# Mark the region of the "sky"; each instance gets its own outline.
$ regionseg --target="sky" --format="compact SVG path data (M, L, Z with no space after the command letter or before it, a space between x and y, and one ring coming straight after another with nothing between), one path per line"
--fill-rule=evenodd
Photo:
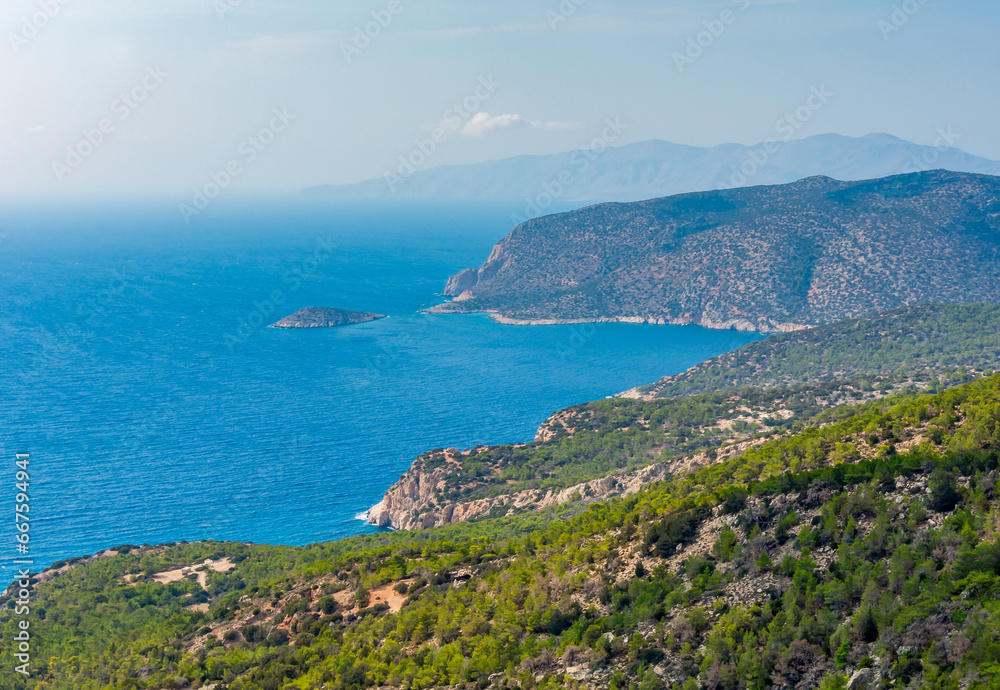
M689 145L753 144L775 136L776 122L808 104L814 88L831 95L795 129L798 137L831 132L852 136L883 132L931 146L942 129L953 132L958 149L1000 160L1000 91L995 86L1000 67L1000 2L981 0L729 0L713 2L627 0L366 0L350 3L325 0L5 0L0 11L0 195L115 196L143 193L183 194L213 179L247 192L292 192L311 185L348 183L381 176L419 147L427 153L422 168L582 148L600 134L609 118L627 126L616 145L656 138Z

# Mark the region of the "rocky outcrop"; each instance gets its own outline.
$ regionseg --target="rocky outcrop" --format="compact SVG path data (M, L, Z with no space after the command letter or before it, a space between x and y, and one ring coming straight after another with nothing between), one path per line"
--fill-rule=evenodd
M444 294L450 296L457 296L464 292L473 288L478 284L478 270L474 269L467 269L452 277L447 282Z
M602 476L569 486L535 489L503 479L503 469L493 457L511 457L502 447L483 446L465 451L450 449L422 454L366 515L367 522L380 527L406 530L427 529L484 517L499 517L572 503L583 504L630 496L651 484L744 454L749 449L772 441L796 419L809 420L820 410L835 406L866 404L904 390L926 390L932 382L909 379L894 381L889 377L874 377L869 385L858 387L852 381L802 388L794 399L780 395L751 402L748 397L737 395L738 406L712 420L711 425L689 429L689 433L712 435L714 430L727 433L724 437L714 436L716 444L672 455L663 447L652 448L645 457L660 459L637 469L613 470ZM607 410L596 413L585 405L555 412L538 428L533 445L551 444L556 448L570 437L593 432L596 417L611 416ZM893 438L892 453L901 454L928 440L925 426L903 429ZM845 438L844 442L861 458L873 459L886 449L878 437ZM639 418L630 422L632 428L650 430L650 418ZM775 429L768 433L757 433L769 420ZM532 444L511 447L524 449ZM814 407L804 404L809 399Z
M391 527L397 529L412 529L433 526L433 518L431 525L424 524L423 514L436 505L435 490L449 474L449 469L445 467L427 471L419 459L385 494L381 502L369 509L366 522L379 527Z
M426 529L467 521L486 516L498 517L530 510L540 510L573 502L589 503L633 495L652 483L663 481L672 475L685 472L741 454L754 445L764 443L764 438L729 445L710 454L698 453L681 459L652 464L634 471L621 471L562 489L533 489L463 502L443 501L441 489L459 466L459 458L465 454L451 448L445 452L450 462L429 470L426 465L427 456L422 456L385 494L382 501L368 510L366 518L367 523L380 527L405 530ZM538 432L539 437L549 435L554 423L551 418Z
M876 684L880 679L876 674L876 670L872 668L864 668L856 671L850 678L847 684L848 690L866 690Z
M574 501L594 502L634 494L647 484L665 479L671 469L667 464L657 464L634 473L607 476L560 490L531 490L461 503L440 504L433 491L446 476L446 471L433 471L427 474L411 470L386 493L382 501L368 511L368 523L378 526L404 530L425 529L472 520L486 515L501 516L528 510L539 510Z
M462 301L472 298L474 288L480 284L488 282L496 275L507 261L507 253L502 242L494 247L485 264L477 269L466 269L448 279L444 292L445 295L456 297L456 301ZM445 308L447 305L438 305Z
M333 308L325 308L307 307L271 325L270 328L296 329L305 328L329 328L368 322L388 317L384 315L368 312L356 312Z

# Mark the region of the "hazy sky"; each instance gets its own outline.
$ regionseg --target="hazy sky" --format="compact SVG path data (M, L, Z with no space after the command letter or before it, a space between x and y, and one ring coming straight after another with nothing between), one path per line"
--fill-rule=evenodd
M284 190L379 177L436 132L438 138L425 166L478 161L525 153L550 153L584 146L601 132L605 118L618 118L629 127L620 143L659 138L686 144L754 143L774 136L778 119L806 103L814 86L834 94L799 130L800 137L827 132L855 135L884 131L922 144L933 144L938 128L949 128L960 137L954 145L975 154L999 160L1000 67L1000 5L993 0L740 0L719 2L574 0L366 0L362 2L234 0L5 0L0 11L4 40L0 50L0 194L161 191L176 194L202 184L233 161L240 167L233 188Z

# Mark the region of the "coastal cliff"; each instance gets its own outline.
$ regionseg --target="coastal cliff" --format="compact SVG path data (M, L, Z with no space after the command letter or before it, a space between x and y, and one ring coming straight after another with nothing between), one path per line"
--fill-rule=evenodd
M482 477L470 476L469 468L488 463L490 454L505 455L499 448L481 447L470 450L444 449L423 454L367 513L367 521L374 526L404 530L429 529L486 517L497 518L569 504L589 504L633 495L652 484L734 458L786 434L831 405L870 403L903 390L926 390L947 381L943 376L934 381L886 376L867 381L846 381L791 390L745 391L729 400L729 410L707 406L691 415L696 399L683 402L681 415L690 418L706 413L713 415L701 429L688 427L687 433L704 437L711 448L694 452L672 452L664 445L657 445L641 458L660 457L661 461L609 471L601 476L564 486L519 488L516 482L507 481L493 484L488 495L484 495ZM516 448L560 447L560 441L588 434L596 425L577 407L555 413L540 427L532 444L521 444ZM631 434L655 435L658 429L650 428L663 418L670 401L660 401L661 409L647 411L648 417L635 417L629 427ZM875 458L880 451L879 439L870 439L851 446L863 458ZM615 412L643 406L641 401L617 400ZM894 451L904 452L916 442L907 436ZM503 473L498 464L486 464L485 473L496 475ZM728 441L715 445L720 438ZM601 411L591 416L601 418Z
M424 452L368 512L365 519L372 525L405 530L428 529L485 517L500 517L572 503L586 504L631 495L652 483L742 454L746 450L781 435L835 403L867 403L905 387L926 388L929 384L905 378L877 377L871 381L845 381L814 386L698 396L683 400L638 401L615 398L557 411L540 426L532 443L503 446L480 446L469 450L447 449ZM559 459L572 452L578 466Z
M404 530L427 529L467 521L486 516L499 517L529 510L539 510L577 501L595 502L634 494L644 486L665 479L678 463L662 463L634 472L603 477L562 489L542 489L528 490L460 503L441 503L437 494L448 476L447 470L440 469L427 472L412 468L387 492L381 502L368 511L368 522L372 525ZM703 455L684 466L698 467L706 459Z

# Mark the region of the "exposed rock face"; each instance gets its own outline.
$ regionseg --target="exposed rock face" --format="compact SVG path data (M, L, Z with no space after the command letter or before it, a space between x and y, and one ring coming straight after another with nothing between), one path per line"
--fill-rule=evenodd
M866 668L857 670L850 678L847 686L849 690L865 690L875 683L876 679L876 675L874 669L870 668Z
M465 270L448 281L447 294L461 298L434 308L435 313L494 312L507 323L534 324L611 320L672 324L695 324L711 328L786 332L922 302L1000 302L1000 177L933 171L862 182L840 182L823 176L786 185L697 193L626 204L605 204L523 222L497 244L481 268Z
M307 307L271 325L270 327L290 329L297 328L321 328L336 327L368 322L387 317L385 315L368 312L356 312L333 308L325 308Z
M631 472L621 471L563 489L529 490L463 502L440 501L438 490L456 469L463 453L453 449L446 451L450 461L429 471L423 465L424 455L385 494L383 500L368 511L368 523L378 526L404 530L427 529L471 520L489 515L495 517L531 510L540 510L572 502L590 503L631 496L653 483L743 454L750 448L768 442L764 437L729 445L710 454L698 453L681 459L652 464ZM893 452L903 453L917 444L927 442L922 429L911 429L902 434L906 437L893 445ZM859 453L866 459L875 459L878 447L859 444ZM546 434L543 426L538 435Z
M713 454L699 453L682 458L654 464L629 472L620 471L566 488L527 490L462 502L445 501L440 498L445 482L461 469L461 459L470 453L451 449L445 451L447 463L427 469L427 461L432 454L422 455L411 467L385 494L382 501L368 510L367 521L375 526L406 530L426 529L471 520L488 515L494 516L512 514L528 510L540 510L572 502L595 502L635 494L647 485L667 479L670 475L688 471L742 453L751 446L763 443L765 438L733 444ZM551 437L553 426L561 423L558 412L540 428L536 438L543 439Z
M634 473L608 476L560 490L532 490L462 503L451 503L443 505L438 501L434 491L449 474L447 469L440 468L427 474L410 469L385 495L381 502L368 511L368 523L378 526L405 530L426 529L470 520L490 514L508 514L528 509L539 510L563 504L575 500L601 501L609 498L634 494L647 484L663 480L679 463L652 465Z
M444 293L445 295L456 296L476 286L478 282L478 270L474 269L466 269L458 274L449 278Z

